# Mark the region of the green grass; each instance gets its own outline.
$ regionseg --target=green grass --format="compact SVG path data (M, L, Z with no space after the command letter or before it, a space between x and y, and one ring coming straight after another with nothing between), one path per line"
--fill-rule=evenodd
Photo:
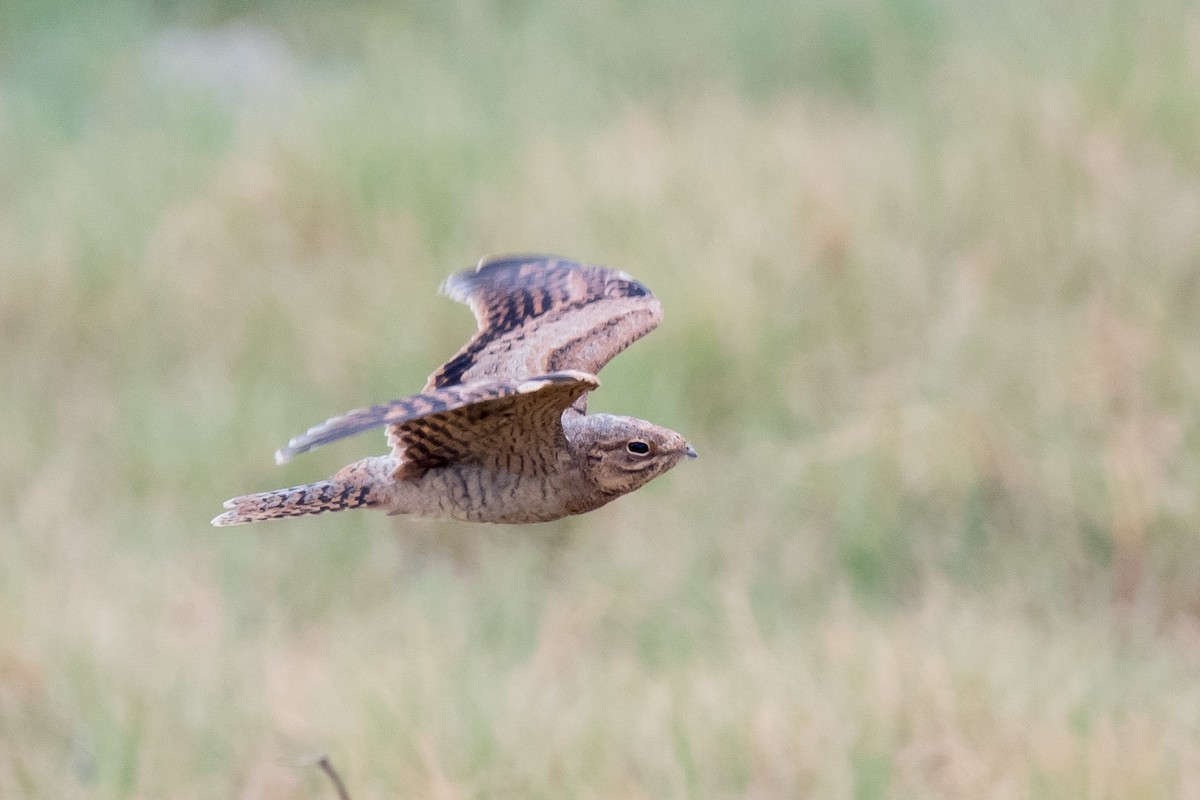
M357 800L376 797L1125 798L1188 797L1200 783L1200 548L1200 15L1190 3L988 4L911 0L792 3L426 4L0 3L0 413L7 422L0 454L0 797L317 798L333 790L303 756L328 751ZM626 269L650 285L667 307L662 328L606 368L594 408L641 415L686 433L702 456L617 504L585 517L530 528L483 528L349 514L225 532L207 526L225 496L315 479L384 444L365 436L275 469L269 454L290 436L334 412L411 392L472 330L468 311L433 294L442 276L494 251L546 250Z

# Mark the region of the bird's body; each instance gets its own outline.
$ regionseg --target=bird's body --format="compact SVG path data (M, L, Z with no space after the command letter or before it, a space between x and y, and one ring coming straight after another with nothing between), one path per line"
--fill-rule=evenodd
M593 373L661 320L661 306L645 287L620 272L542 256L484 260L475 272L455 274L442 289L472 307L481 328L457 356L434 373L422 394L351 412L315 427L276 454L281 463L316 446L369 429L387 426L391 454L361 460L318 483L235 498L225 504L230 510L212 520L217 526L356 508L379 508L398 514L479 522L514 523L541 522L590 511L645 484L695 452L680 434L637 418L586 413L585 394L600 385Z

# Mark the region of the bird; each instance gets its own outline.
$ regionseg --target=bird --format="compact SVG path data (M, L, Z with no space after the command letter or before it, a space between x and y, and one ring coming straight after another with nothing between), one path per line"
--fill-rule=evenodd
M663 317L662 305L646 286L621 271L550 255L511 255L481 259L476 269L453 274L442 284L441 293L470 307L479 328L457 354L431 374L421 393L336 416L292 439L274 455L278 465L324 444L376 428L385 428L390 452L351 463L324 481L231 498L211 524L217 527L354 509L374 509L426 518L509 524L544 522L592 511L645 485L697 451L680 433L635 417L587 412L587 394L600 386L596 373L615 356L656 327Z

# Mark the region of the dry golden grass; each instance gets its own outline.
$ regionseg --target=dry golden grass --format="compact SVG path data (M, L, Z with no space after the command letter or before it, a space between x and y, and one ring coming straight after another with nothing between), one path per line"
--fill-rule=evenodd
M855 0L846 4L552 6L308 9L196 5L183 15L151 5L4 7L0 27L0 412L8 422L0 455L0 797L331 797L325 776L297 760L328 751L357 800L388 797L1200 798L1200 551L1196 545L1200 441L1200 15L1188 4L958 7L927 0ZM470 314L432 294L442 276L489 252L535 249L622 267L648 282L667 306L664 326L606 369L596 408L637 414L688 433L702 457L616 505L585 517L532 528L479 528L349 514L224 533L206 525L224 496L316 478L383 443L367 436L276 470L269 455L287 437L336 411L408 392L470 332Z

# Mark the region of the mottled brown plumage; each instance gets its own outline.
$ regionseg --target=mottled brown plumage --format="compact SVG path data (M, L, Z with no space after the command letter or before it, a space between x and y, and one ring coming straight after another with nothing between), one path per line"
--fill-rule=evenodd
M646 287L618 271L547 256L515 256L483 260L475 271L454 274L443 285L442 292L472 307L480 329L455 357L433 373L421 394L349 412L308 430L275 454L279 464L322 444L385 425L392 453L350 464L327 481L232 499L212 524L219 526L360 507L383 507L395 513L495 522L536 522L592 510L646 483L695 451L679 434L636 418L586 414L586 393L600 386L595 374L614 356L655 327L662 318L661 305Z

